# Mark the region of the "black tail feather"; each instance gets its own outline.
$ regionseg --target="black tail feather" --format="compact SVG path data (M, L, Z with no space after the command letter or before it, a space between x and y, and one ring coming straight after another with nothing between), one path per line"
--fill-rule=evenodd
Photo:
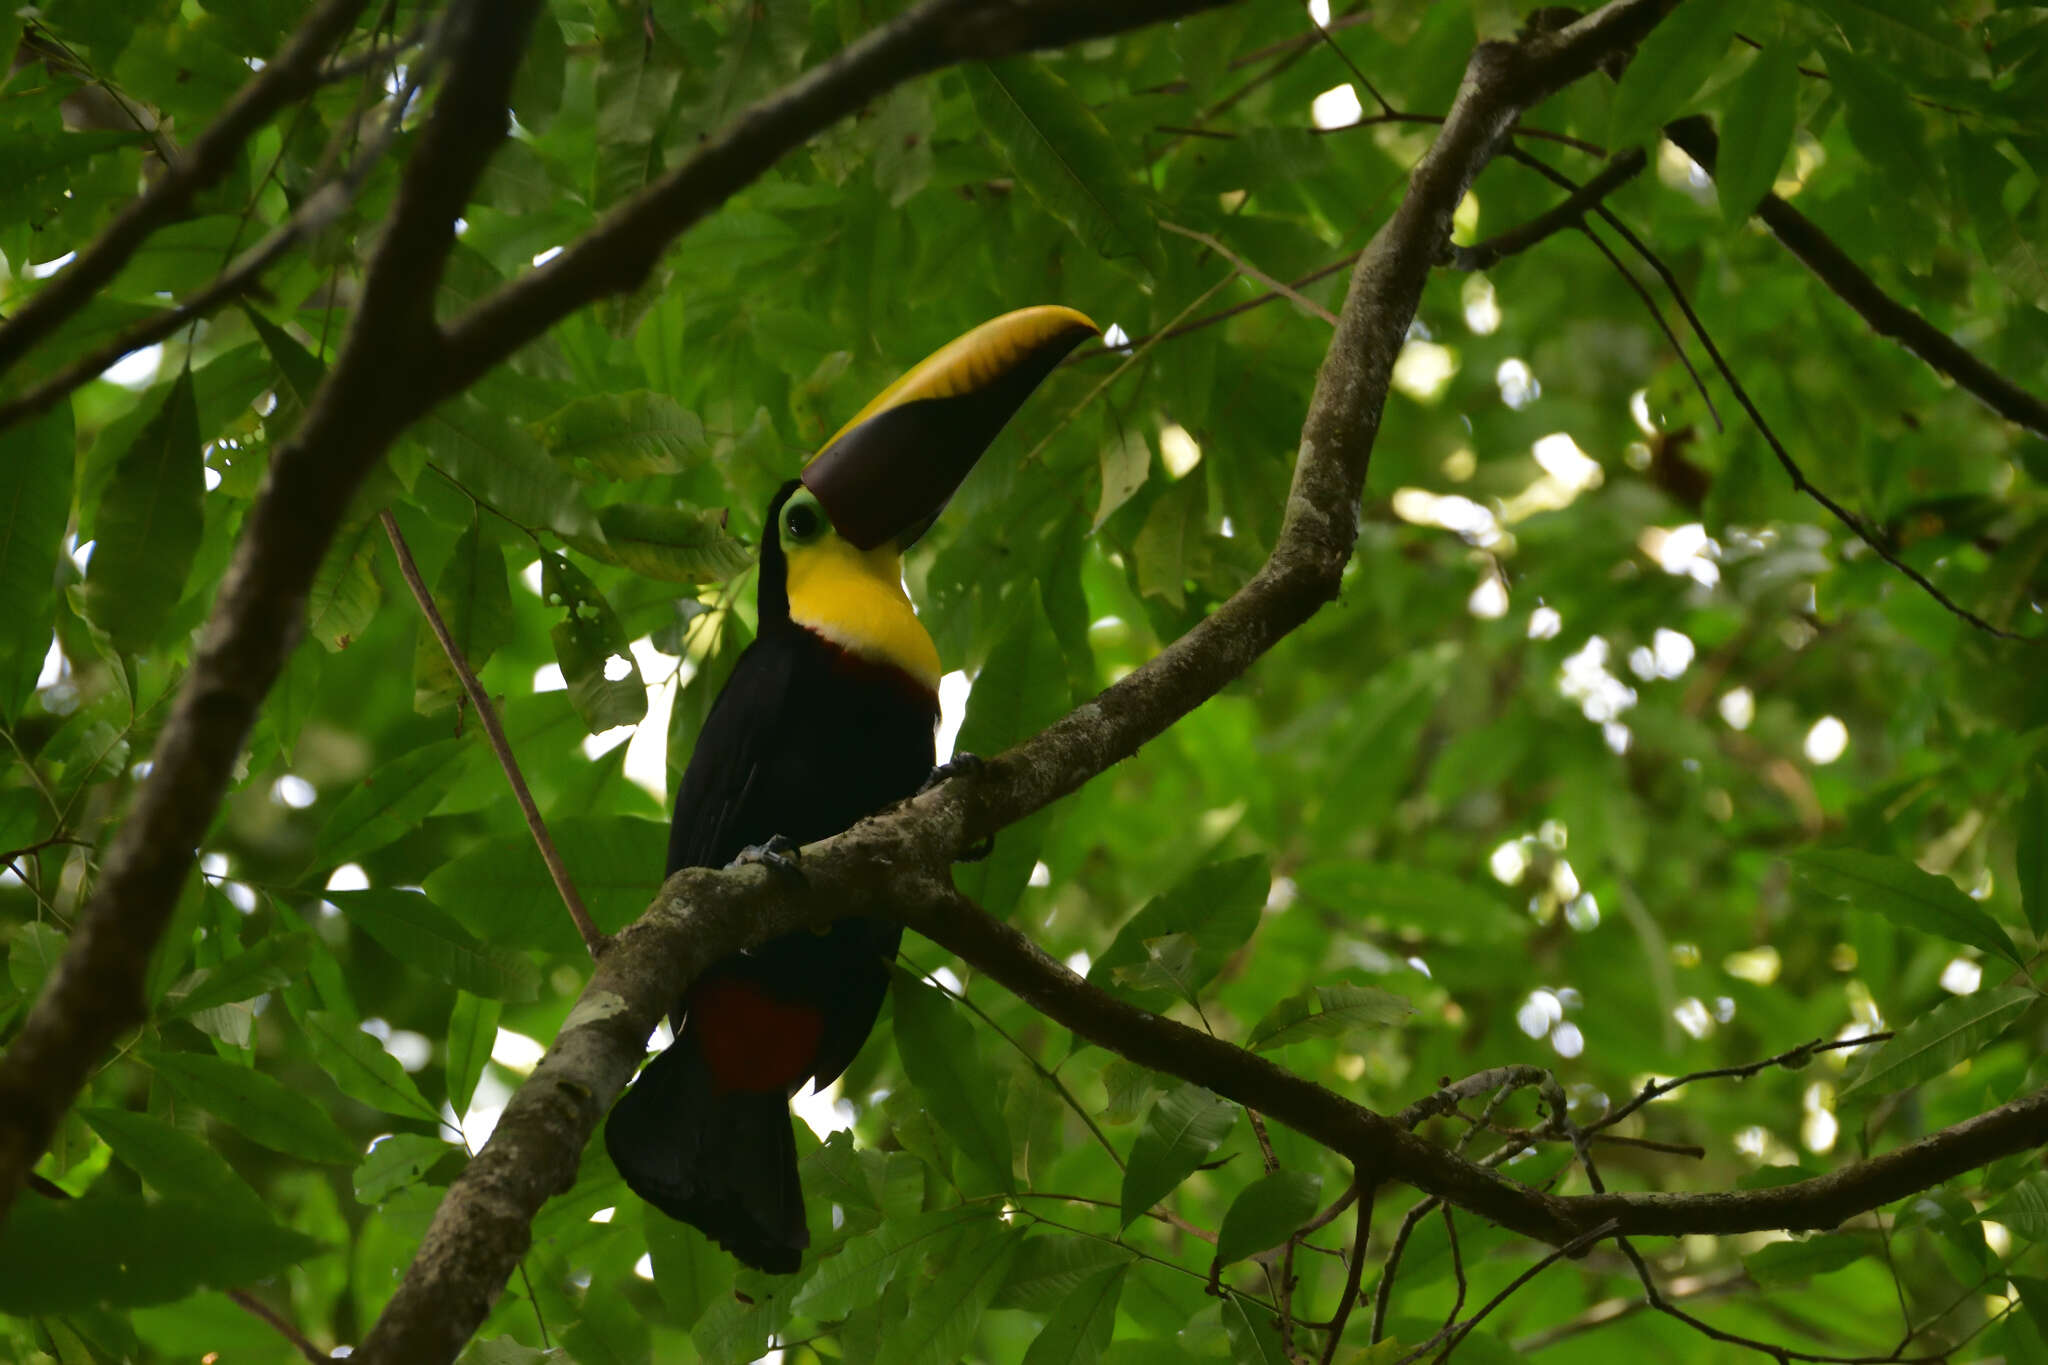
M696 1226L743 1263L771 1273L794 1273L809 1242L787 1099L778 1092L717 1091L703 1057L688 1032L646 1068L613 1108L605 1128L606 1149L633 1192L671 1217Z

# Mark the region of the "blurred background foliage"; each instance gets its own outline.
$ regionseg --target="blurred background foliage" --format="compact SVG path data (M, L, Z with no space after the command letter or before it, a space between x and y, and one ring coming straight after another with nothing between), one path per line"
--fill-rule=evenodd
M584 897L607 929L629 922L657 889L667 794L753 618L751 549L768 494L870 393L953 334L1012 306L1063 301L1111 327L1024 411L908 566L967 749L996 752L1151 656L1237 587L1268 552L1346 261L1392 208L1479 39L1511 36L1530 5L1401 0L1328 12L1264 3L901 87L778 164L673 249L644 290L581 312L408 434L351 516L154 969L150 1022L100 1070L39 1172L79 1201L22 1200L0 1244L0 1348L17 1359L289 1361L295 1347L218 1287L238 1285L322 1349L359 1340L393 1290L439 1197L574 1001L588 964L374 516L390 508L483 678ZM2048 926L2048 692L2040 651L1966 625L1794 490L1645 262L1595 226L1672 322L1721 415L1718 423L1628 278L1570 231L1480 273L1435 272L1394 380L1343 596L1168 735L959 869L960 885L1083 973L1387 1112L1488 1065L1552 1068L1583 1123L1660 1077L1919 1023L1894 1043L1683 1089L1615 1131L1699 1152L1601 1147L1612 1189L1730 1190L1838 1168L2043 1085L2038 949ZM1237 1107L1084 1045L915 938L904 958L970 1006L908 984L842 1085L800 1105L814 1251L793 1281L752 1275L627 1195L596 1144L473 1348L474 1359L886 1361L1279 1361L1274 1246L1351 1178L1330 1152L1273 1126L1270 1158ZM1803 471L1967 610L2038 641L2048 580L2048 447L1870 331L1746 214L1771 182L1897 297L2025 388L2048 390L2048 10L1985 0L1694 0L1620 82L1594 76L1529 115L1518 147L1583 182L1608 148L1647 145L1649 168L1607 202L1656 252ZM51 970L136 782L262 473L332 359L433 84L406 111L432 7L373 6L319 90L250 140L232 174L8 379L17 391L199 286L348 167L362 190L242 302L121 363L39 420L0 433L1 932L0 1037ZM514 93L515 128L465 216L443 314L533 269L745 107L897 11L887 0L550 0ZM2014 1157L1816 1239L1687 1237L1643 1246L1669 1293L1723 1329L1811 1351L2048 1360L2048 1175ZM0 94L0 310L30 293L192 138L301 14L277 1L55 0L0 20L15 65ZM1648 1312L1626 1261L1603 1248L1511 1299L1463 1344L1461 1360L1726 1359L1731 1348ZM1413 1346L1545 1252L1463 1215L1420 1222L1388 1294L1387 1336ZM1348 1214L1297 1251L1289 1346L1314 1358L1343 1287ZM1472 189L1457 240L1474 243L1541 213L1562 191L1503 158ZM1656 127L1687 112L1718 126L1730 203ZM1554 1144L1508 1168L1569 1194L1588 1180ZM1367 1295L1413 1191L1377 1200ZM1357 1313L1337 1360L1391 1360ZM1527 1094L1501 1106L1496 1127L1540 1121Z

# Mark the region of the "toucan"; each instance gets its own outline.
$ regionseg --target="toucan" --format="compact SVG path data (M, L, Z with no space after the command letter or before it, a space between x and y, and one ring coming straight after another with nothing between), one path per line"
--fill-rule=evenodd
M918 791L934 771L940 659L902 584L901 554L929 528L976 461L1024 400L1076 344L1099 330L1080 312L1045 305L1007 313L968 332L915 366L858 412L769 503L759 552L758 630L707 715L676 796L666 871L783 856L780 851L827 837ZM823 931L788 934L712 965L678 1002L676 1038L619 1099L606 1122L605 1146L629 1187L663 1213L700 1229L745 1264L774 1273L795 1272L809 1242L788 1101L808 1080L823 1088L849 1065L876 1021L902 930L887 918L845 917Z

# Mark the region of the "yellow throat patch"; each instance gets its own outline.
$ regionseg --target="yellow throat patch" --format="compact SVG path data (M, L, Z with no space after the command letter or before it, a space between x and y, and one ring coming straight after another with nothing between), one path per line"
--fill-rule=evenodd
M940 661L935 645L917 617L901 581L901 555L889 544L863 552L836 535L828 534L814 544L787 547L787 588L791 619L861 658L895 667L935 693L940 679Z

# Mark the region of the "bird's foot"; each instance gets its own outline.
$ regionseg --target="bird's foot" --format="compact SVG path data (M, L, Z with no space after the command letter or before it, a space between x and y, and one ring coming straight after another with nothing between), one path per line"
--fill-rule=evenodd
M972 753L960 751L946 762L935 767L919 789L919 796L956 777L976 777L986 768L986 761Z
M772 873L791 878L800 883L805 880L800 865L800 854L798 845L784 835L776 834L763 842L743 848L728 866L733 867L759 865L767 867Z

